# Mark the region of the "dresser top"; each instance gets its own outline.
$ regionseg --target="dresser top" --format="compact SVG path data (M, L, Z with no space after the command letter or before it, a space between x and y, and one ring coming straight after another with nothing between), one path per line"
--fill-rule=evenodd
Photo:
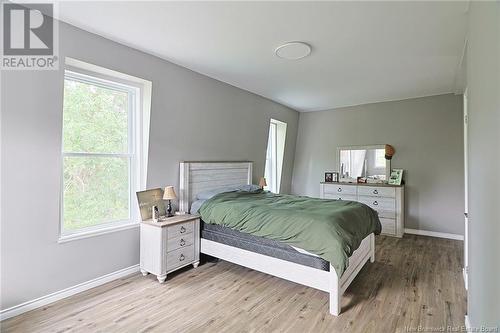
M164 227L180 223L186 222L197 219L201 216L198 215L186 214L182 215L175 215L171 217L165 219L158 222L153 222L151 219L143 221L142 223L154 226L160 227Z
M404 184L400 185L395 185L384 183L357 183L339 182L320 182L320 184L331 185L351 185L362 186L381 187L404 187Z

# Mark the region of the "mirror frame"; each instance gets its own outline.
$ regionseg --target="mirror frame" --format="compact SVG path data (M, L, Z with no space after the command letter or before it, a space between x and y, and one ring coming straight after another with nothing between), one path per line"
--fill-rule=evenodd
M343 150L359 150L380 149L385 149L386 144L377 144L373 145L358 145L342 146L338 146L337 149L336 160L337 158L337 169L339 173L341 168L340 157L340 151ZM385 182L389 181L391 170L391 160L386 160L386 169L385 167L386 178Z

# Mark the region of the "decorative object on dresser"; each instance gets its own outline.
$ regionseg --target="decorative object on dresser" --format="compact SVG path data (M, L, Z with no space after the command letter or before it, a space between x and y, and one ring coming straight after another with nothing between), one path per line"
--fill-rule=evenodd
M333 182L338 182L339 180L339 173L337 172L333 172Z
M399 186L384 184L357 184L335 183L320 183L320 198L331 199L357 201L366 204L377 211L382 225L382 234L399 237L402 237L404 233L404 186Z
M392 160L393 155L395 154L395 150L393 146L386 144L385 147L385 159L388 160Z
M403 169L393 169L391 172L391 174L388 183L392 185L400 185L402 184L403 174Z
M163 198L163 200L168 200L168 203L166 211L167 211L167 217L171 217L173 216L172 211L171 200L175 200L177 197L173 186L167 186L164 191Z
M199 216L195 215L185 214L167 218L159 222L154 222L151 220L146 220L141 223L140 230L140 270L143 275L150 273L155 275L161 284L166 280L167 274L191 264L196 268L199 263L200 239L200 221Z
M363 177L357 177L357 183L367 183L367 178Z
M328 183L333 182L333 173L331 172L325 172L325 179L324 181Z

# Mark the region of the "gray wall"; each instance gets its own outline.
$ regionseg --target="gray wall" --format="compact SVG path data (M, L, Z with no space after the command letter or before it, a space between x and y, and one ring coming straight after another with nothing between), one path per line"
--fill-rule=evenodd
M437 96L399 101L370 104L325 111L300 114L299 128L292 186L292 194L319 196L319 182L323 180L325 171L337 171L336 150L338 146L355 145L390 144L395 147L396 153L392 161L392 168L401 168L405 170L406 190L406 228L458 234L463 234L463 214L464 206L462 96L448 95Z
M1 173L1 305L3 309L139 263L139 245L138 228L65 243L58 245L60 179L61 161L60 157L63 89L63 71L2 71ZM178 163L183 160L249 160L255 162L254 168L255 180L263 174L269 122L270 116L288 123L282 187L285 192L290 190L298 117L297 112L263 98L81 30L62 23L60 30L60 57L67 56L153 81L153 90L148 179L148 187L172 184L178 186Z
M468 125L469 135L469 226L469 269L468 312L471 326L476 327L483 325L500 327L500 180L498 176L500 168L500 27L500 2L479 2L471 1L469 21L469 37L467 55L467 76L469 121Z

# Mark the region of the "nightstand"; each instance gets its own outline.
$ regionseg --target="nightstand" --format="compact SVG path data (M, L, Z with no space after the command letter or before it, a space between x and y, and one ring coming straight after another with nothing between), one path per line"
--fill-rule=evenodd
M200 220L198 215L187 215L177 215L160 222L154 222L151 220L143 221L140 226L140 270L143 275L150 273L156 275L159 282L162 283L166 280L167 274L171 272L191 264L196 268L199 263L200 237Z

